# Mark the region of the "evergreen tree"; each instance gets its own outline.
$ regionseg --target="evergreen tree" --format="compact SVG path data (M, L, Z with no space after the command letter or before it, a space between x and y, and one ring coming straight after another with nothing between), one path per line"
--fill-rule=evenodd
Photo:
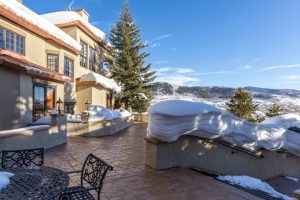
M266 116L271 117L273 117L281 114L282 110L281 106L277 104L273 104L268 110L266 114Z
M234 96L230 99L230 101L225 104L228 106L227 112L228 111L237 116L247 120L252 121L254 120L252 116L252 114L254 114L258 108L258 105L253 102L251 94L242 88L238 88L235 92Z
M116 102L115 107L119 107L123 102L126 109L130 107L135 111L139 112L143 112L147 110L150 101L153 99L152 88L154 86L153 82L156 77L154 71L150 71L151 64L145 65L145 59L149 54L141 51L146 45L141 40L141 36L140 31L134 23L133 18L129 10L129 5L128 0L126 0L125 7L121 13L119 21L112 28L110 35L110 41L114 49L112 56L112 61L108 65L109 69L112 74L112 78L123 87L121 93L116 96Z

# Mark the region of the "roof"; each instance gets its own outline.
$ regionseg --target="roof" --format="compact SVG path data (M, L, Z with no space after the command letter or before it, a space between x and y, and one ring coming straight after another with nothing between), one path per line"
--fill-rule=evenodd
M0 67L2 67L10 69L21 72L22 73L27 74L33 77L42 79L55 82L69 82L67 83L73 82L73 78L65 76L64 75L59 73L37 65L30 62L26 60L22 57L16 57L12 55L9 54L11 53L5 53L8 51L4 50L0 50Z
M36 13L31 10L22 4L15 0L0 0L0 14L7 18L24 27L35 33L36 33L44 38L53 40L61 44L71 50L77 53L80 53L81 48L79 43L55 25Z
M114 91L119 92L121 91L121 87L112 79L107 78L99 74L93 72L89 72L89 73L84 75L77 79L77 84L80 85L89 85L91 84L100 85L106 88L110 89Z
M88 30L97 36L97 37L100 41L104 41L106 40L106 36L104 32L99 29L91 24L76 12L74 11L57 11L59 12L54 12L41 15L42 16L54 24L58 25L60 27L59 25L68 24L72 23L73 22L78 22L78 21L84 25Z

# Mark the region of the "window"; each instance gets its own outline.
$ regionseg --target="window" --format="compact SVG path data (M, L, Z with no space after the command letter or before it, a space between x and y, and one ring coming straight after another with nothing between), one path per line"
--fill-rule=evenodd
M0 29L0 48L4 48L4 30L1 26Z
M47 68L52 70L54 71L58 71L59 65L59 55L55 54L47 54Z
M6 46L5 44L6 49L13 51L15 51L15 34L12 32L8 30L6 30L6 38L5 42Z
M24 37L20 36L21 35L16 35L16 52L20 54L24 54Z
M2 27L0 27L0 48L3 48L8 50L18 52L16 53L24 55L25 49L25 39L24 37L9 30Z
M80 63L80 66L87 68L87 64L88 50L88 45L82 41L80 41L81 47Z
M74 61L67 57L65 57L64 60L64 75L71 76L73 76L73 73Z
M90 48L89 63L89 69L95 72L96 72L97 68L96 53L95 48L94 50L91 46Z
M74 109L75 103L73 102L65 102L64 105L64 111L65 113L74 114Z

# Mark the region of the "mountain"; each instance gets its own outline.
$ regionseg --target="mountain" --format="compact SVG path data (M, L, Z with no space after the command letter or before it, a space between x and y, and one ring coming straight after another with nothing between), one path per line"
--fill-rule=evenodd
M155 101L167 99L188 99L207 103L212 104L222 109L226 109L226 103L233 95L236 89L237 88L225 87L209 87L195 86L191 87L185 86L178 86L167 83L161 82L156 85L153 89L155 96ZM275 103L279 104L283 108L285 113L296 112L300 112L300 91L296 90L288 89L274 89L254 87L248 87L243 88L252 94L253 99L259 106L260 111L257 115L263 115L271 105Z

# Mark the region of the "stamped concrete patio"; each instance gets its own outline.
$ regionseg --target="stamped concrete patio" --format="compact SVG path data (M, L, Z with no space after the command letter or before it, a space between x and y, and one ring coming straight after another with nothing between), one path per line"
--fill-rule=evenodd
M108 200L134 199L161 200L170 199L174 200L181 199L221 200L225 199L236 200L247 199L251 200L259 198L246 192L207 177L192 170L181 168L177 168L166 170L154 170L144 165L145 155L145 142L144 140L147 124L136 124L131 127L113 136L108 136L99 138L79 137L72 137L68 138L68 144L47 150L45 157L45 165L59 168L66 171L81 170L84 160L89 153L93 153L109 163L114 167L114 171L109 172L102 190L101 199ZM79 185L79 180L78 175L71 177L71 185Z

